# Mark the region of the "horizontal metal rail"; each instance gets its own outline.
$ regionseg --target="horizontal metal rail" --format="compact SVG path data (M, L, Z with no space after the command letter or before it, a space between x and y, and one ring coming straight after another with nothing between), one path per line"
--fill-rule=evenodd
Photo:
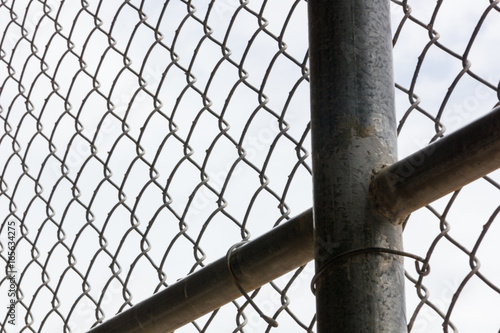
M180 280L142 302L90 330L88 333L131 333L135 332L162 333L170 332L242 296L229 271L226 258L222 258L214 262ZM313 239L312 212L311 209L271 230L264 235L236 249L230 253L230 262L232 274L241 287L247 292L251 291L307 263L313 259Z
M448 194L493 171L500 168L500 107L497 107L487 115L390 166L381 170L372 181L371 188L375 209L386 217L395 218L399 223L412 212Z
M431 145L384 169L375 175L371 185L374 207L378 212L386 216L396 217L400 220L415 210L495 170L500 168L500 107L484 117L457 131ZM149 298L92 329L87 333L132 333L137 332L168 333L204 315L241 296L240 292L229 271L226 258L222 258L193 273ZM243 289L249 292L308 262L313 259L313 231L312 212L310 208L300 215L275 228L258 238L236 249L231 253L230 260L232 274Z

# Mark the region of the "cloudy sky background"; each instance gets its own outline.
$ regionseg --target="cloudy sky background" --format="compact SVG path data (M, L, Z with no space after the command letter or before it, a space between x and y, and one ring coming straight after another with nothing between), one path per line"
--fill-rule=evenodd
M188 274L202 254L192 248L197 238L208 263L225 255L228 248L246 236L235 222L244 223L252 239L273 227L285 215L292 217L311 207L311 179L307 167L299 164L296 148L309 122L309 87L298 64L304 63L307 47L306 2L298 2L283 36L287 55L280 55L269 70L269 66L279 49L277 41L264 32L259 33L246 54L248 42L259 27L257 17L264 2L251 0L243 11L236 0L216 0L206 23L213 33L202 44L194 61L193 54L205 32L202 22L209 11L206 1L191 1L197 12L177 30L187 13L186 3L171 1L162 15L163 3L132 1L120 8L121 3L89 1L86 12L78 2L47 1L53 11L45 16L42 2L8 1L0 9L0 30L4 32L0 77L4 83L0 97L2 124L0 150L4 196L0 196L1 221L24 219L30 242L36 242L36 251L25 238L18 245L19 267L25 270L21 286L27 306L38 289L32 310L36 331L52 305L53 291L57 288L62 318L71 312L71 331L82 332L95 321L92 301L82 295L82 276L88 271L89 295L98 300L105 285L109 283L101 304L108 319L124 302L121 283L111 277L110 256L101 252L98 234L89 225L104 231L107 251L116 257L134 304L152 294L160 284L157 271L144 257L133 263L144 249L141 234L147 233L149 257L166 272L167 285ZM445 220L452 226L448 234L471 251L489 217L500 203L497 188L485 180L479 180L462 190ZM462 293L450 319L461 332L497 332L500 327L500 295L473 276ZM441 240L430 262L431 274L423 280L432 302L445 313L457 288L470 271L469 258L447 240ZM436 117L449 87L463 69L462 62L432 45L425 58L413 92L420 97L419 107ZM487 113L499 101L495 90L464 74L443 110L441 123L446 126L446 135ZM444 1L434 24L440 43L462 56L480 17L491 2ZM500 50L500 14L494 8L486 19L468 56L472 71L496 88L500 79L500 63L496 60ZM395 82L409 89L419 57L429 40L428 30L407 20L394 49ZM438 218L427 208L412 214L405 231L405 250L424 256L440 231ZM436 134L434 121L413 110L398 136L400 158L426 146ZM290 309L307 326L314 315L314 298L309 288L314 266L309 263L289 290ZM476 256L481 260L481 271L495 286L500 286L500 266L498 262L500 227L493 223ZM268 1L261 16L267 20L266 31L279 37L293 1ZM215 318L207 332L230 332L236 328L236 307L228 304ZM442 319L425 305L415 322L413 332L440 332ZM280 294L267 284L255 299L266 314L273 315L281 305ZM429 24L436 1L408 1L413 16ZM245 332L264 332L267 326L249 306ZM407 94L396 90L397 118L401 120L411 105ZM300 331L299 326L285 313L279 315L277 332ZM413 283L407 281L408 320L419 302ZM42 331L61 331L62 320L54 313L48 315ZM28 41L18 42L22 29L12 23L8 9L11 5L26 29ZM391 3L391 17L394 31L404 15L401 5ZM246 71L248 85L238 84L226 106L227 97L239 79L236 63ZM13 136L30 171L20 169L20 158L12 155ZM223 54L219 44L224 42L232 54L211 74ZM55 145L57 158L48 158L52 151L46 139L42 137L36 119L43 125L42 133ZM432 205L439 214L444 211L451 194ZM286 132L295 142L283 136L273 143L284 126L277 120L282 116L288 127ZM187 238L179 234L179 219L182 214L188 227ZM151 183L152 175L166 190L170 208L165 208L163 190ZM212 214L219 209L217 201L222 195L227 204L225 214ZM197 78L192 87L185 91L187 69ZM71 246L76 270L65 271ZM239 162L235 141L246 151L246 161ZM211 102L210 111L205 110L200 92L205 91ZM275 281L283 289L291 277L291 273ZM413 260L405 261L409 274L416 278ZM141 18L134 6L148 15L131 38ZM265 94L267 102L246 125ZM172 50L156 44L155 29L163 35L161 42ZM189 324L178 332L196 332L195 326ZM26 90L20 95L18 83L6 77L16 77ZM55 17L62 28L60 35L54 34ZM110 50L110 41L104 32L110 33L116 45ZM61 180L61 159L68 176ZM285 112L288 95L297 86ZM45 189L39 194L33 178ZM489 176L500 183L499 171ZM9 196L13 197L18 211L14 212ZM302 143L309 150L309 134ZM2 295L6 294L6 283L0 285ZM41 271L45 264L50 280ZM85 63L85 75L77 54ZM217 139L223 129L229 135ZM26 311L19 308L22 323ZM94 153L107 167L90 156ZM66 100L54 94L54 87ZM198 320L201 326L209 317ZM164 262L163 254L171 246ZM182 159L189 153L191 161Z

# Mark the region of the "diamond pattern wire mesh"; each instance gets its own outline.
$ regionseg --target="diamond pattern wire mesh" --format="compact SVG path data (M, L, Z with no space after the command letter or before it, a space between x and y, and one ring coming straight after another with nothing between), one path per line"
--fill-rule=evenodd
M2 48L2 226L11 221L18 223L17 250L19 262L17 320L24 331L83 331L223 256L233 244L254 238L291 217L291 206L296 214L310 207L310 181L307 148L309 143L307 51L305 3L299 1L277 4L225 1L107 2L5 1L0 7L3 36ZM292 313L287 292L298 280L298 273L262 289L261 294L274 297L271 311L291 329L311 326L313 311ZM245 302L233 303L231 320L222 310L207 317L212 330L235 330L262 325ZM204 330L204 318L185 330ZM16 331L8 325L9 316L2 316L3 330ZM2 279L4 289L10 280Z
M492 54L500 51L500 38L496 32L500 27L500 14L499 1L391 1L395 66L396 95L400 157L407 155L459 128L490 111L500 101L500 67ZM407 304L409 331L414 332L498 332L500 324L497 314L500 307L500 266L496 257L499 249L496 239L500 232L496 218L500 207L499 194L500 173L497 171L463 188L412 214L405 222L404 244L407 251L418 254L426 259L426 264L412 269L413 263L406 260L407 278ZM415 161L413 167L418 166L420 161Z
M1 1L0 8L1 41L0 48L0 173L0 259L8 272L9 222L16 224L16 327L8 324L8 314L1 318L2 332L82 332L226 254L231 245L254 238L311 206L309 154L309 102L306 6L305 1L168 1L161 3L134 1L115 2L93 1ZM391 1L395 49L396 92L401 158L461 126L492 108L500 98L500 69L495 57L499 50L499 1L425 1ZM405 223L405 250L427 258L431 272L407 262L408 322L412 332L447 331L497 331L500 327L496 314L500 308L500 268L494 255L499 249L494 236L500 232L496 219L500 175L496 172L413 214ZM315 331L314 300L308 285L314 273L310 264L267 285L252 296L261 310L278 321L279 328L268 326L243 298L182 328L178 332L265 332ZM5 274L0 281L1 298L8 294L10 282Z

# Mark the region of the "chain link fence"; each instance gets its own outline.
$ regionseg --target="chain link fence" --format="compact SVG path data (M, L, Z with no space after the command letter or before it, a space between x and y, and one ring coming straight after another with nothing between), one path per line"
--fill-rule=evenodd
M307 163L309 142L306 2L267 3L227 1L168 1L164 2L116 1L5 1L0 8L3 37L1 46L2 80L1 110L2 122L2 181L1 190L2 236L7 236L9 222L17 226L15 237L17 273L14 277L17 327L9 325L10 316L1 316L3 331L62 332L82 332L225 255L234 243L250 240L311 206L310 169ZM313 308L302 310L300 301L293 302L296 285L301 284L312 305L301 270L265 287L254 297L257 304L289 330L312 328ZM179 331L259 331L267 325L243 298ZM2 278L2 298L8 294L9 280ZM2 242L3 267L8 263L6 242Z
M500 50L500 38L497 33L500 26L500 12L499 1L393 1L391 5L395 66L396 94L400 158L410 154L484 115L500 102L500 66L494 55ZM404 240L405 250L425 257L425 263L416 268L411 260L406 260L407 278L407 319L410 332L499 332L500 322L497 315L500 308L500 266L496 255L500 249L497 241L500 230L496 218L500 207L499 192L500 173L497 171L459 190L412 214L405 222ZM412 168L418 166L420 161L414 161Z
M141 1L17 1L0 2L0 88L0 213L0 256L3 269L0 285L5 315L0 318L2 332L83 332L220 258L236 243L251 240L312 206L309 147L309 102L306 1L167 1L160 3ZM404 157L488 112L500 100L500 66L495 58L500 50L500 1L425 1L391 1L400 157ZM416 267L407 260L407 312L410 332L471 331L496 332L500 329L500 266L497 259L499 227L495 222L499 207L500 173L496 172L412 214L405 222L405 251L424 257L427 262ZM308 288L315 271L311 263L250 294L259 309L280 324L273 328L244 297L182 328L177 332L315 332L314 297Z

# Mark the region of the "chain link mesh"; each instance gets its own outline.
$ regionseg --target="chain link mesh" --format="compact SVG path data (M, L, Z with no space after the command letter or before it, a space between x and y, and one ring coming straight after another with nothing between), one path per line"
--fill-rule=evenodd
M2 75L1 116L2 124L2 232L7 232L7 222L14 221L19 227L16 243L18 262L17 289L17 321L22 331L43 332L84 331L224 255L233 244L256 237L289 218L292 211L299 213L311 206L309 192L308 140L308 88L305 3L298 1L274 4L227 1L169 1L163 2L117 1L3 1L0 8L3 36L1 49ZM312 311L294 313L289 291L299 281L297 272L260 290L265 300L273 299L267 312L291 330L311 327ZM248 331L263 325L244 299L195 322L182 331ZM2 317L4 331L17 331L8 324L9 316ZM3 288L10 283L3 277Z
M489 112L500 101L500 67L495 55L500 51L500 12L499 1L392 1L391 7L395 64L396 98L397 105L400 158L418 150ZM500 249L497 241L500 231L496 218L500 208L499 191L500 173L497 171L455 192L412 214L405 222L404 242L405 250L422 256L426 261L412 270L413 260L406 260L408 325L411 332L498 332L500 328L498 313L500 306L500 267L497 256ZM419 161L414 161L413 167L419 166Z
M13 1L0 2L0 79L0 171L0 257L6 273L0 281L2 300L14 282L17 326L10 326L8 313L0 319L3 332L83 332L224 255L235 244L255 237L312 206L309 158L309 103L306 1L167 1L160 3L142 1ZM489 111L500 100L500 70L496 56L500 50L499 1L425 1L391 1L400 153L401 158ZM405 224L405 251L424 257L427 263L414 269L411 260L406 262L408 317L410 332L449 331L499 331L498 313L500 306L500 268L494 254L500 250L495 239L500 231L495 221L499 208L500 173L496 172L412 214ZM182 328L177 332L266 332L315 331L314 298L308 287L314 272L311 263L274 281L250 295L260 309L280 324L276 329L264 321L244 297ZM9 280L9 255L15 256L15 280ZM10 238L15 239L15 251L9 251Z

